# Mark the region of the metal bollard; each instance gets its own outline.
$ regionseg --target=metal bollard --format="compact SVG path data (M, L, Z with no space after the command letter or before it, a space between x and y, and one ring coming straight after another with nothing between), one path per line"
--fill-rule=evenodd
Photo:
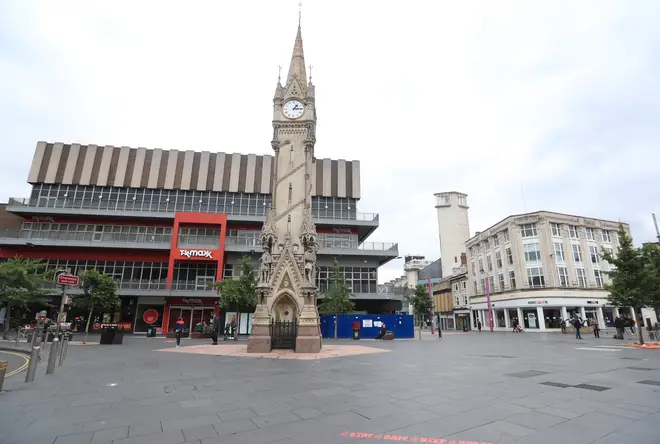
M67 339L67 335L65 334L60 345L59 358L58 367L62 365L64 361L66 344L68 343Z
M57 337L54 337L51 343L50 348L48 362L46 372L46 374L54 374L55 368L57 357L57 353L59 346L59 341Z
M2 390L5 376L8 364L8 361L0 361L0 393Z
M32 347L25 382L33 382L35 377L36 369L39 360L40 346L38 345Z
M72 336L71 336L65 341L64 345L64 349L63 352L64 360L65 360L67 356L68 348L69 343L72 338Z

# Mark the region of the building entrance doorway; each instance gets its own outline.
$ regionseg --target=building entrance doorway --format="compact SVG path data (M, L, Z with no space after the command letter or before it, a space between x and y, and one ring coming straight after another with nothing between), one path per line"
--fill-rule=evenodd
M204 323L208 324L213 322L214 308L210 307L171 306L169 313L169 325L172 332L179 316L182 316L184 323L184 336L188 335L192 332L202 332Z

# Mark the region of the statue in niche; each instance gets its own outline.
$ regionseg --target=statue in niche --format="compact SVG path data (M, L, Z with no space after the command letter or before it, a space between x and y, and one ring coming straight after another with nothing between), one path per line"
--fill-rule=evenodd
M310 243L305 243L305 249L303 258L304 260L304 268L305 276L308 282L312 284L314 283L316 263L316 255L315 251L314 244Z
M269 253L270 248L267 250L265 250L260 259L260 282L265 283L269 282L272 260L270 252Z

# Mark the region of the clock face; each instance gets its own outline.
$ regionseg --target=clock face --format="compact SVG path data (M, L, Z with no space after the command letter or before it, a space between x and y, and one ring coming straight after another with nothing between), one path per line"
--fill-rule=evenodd
M287 117L293 119L300 117L304 111L304 107L303 103L297 100L290 100L284 104L283 109L283 114Z

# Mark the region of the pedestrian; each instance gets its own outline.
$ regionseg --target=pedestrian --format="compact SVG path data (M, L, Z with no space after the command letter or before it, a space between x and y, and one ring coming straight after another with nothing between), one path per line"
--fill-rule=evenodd
M482 324L480 320L478 320L477 323L477 327L479 332L481 332L482 328Z
M595 338L600 338L599 333L599 325L598 321L596 317L595 317L591 319L591 324L594 334Z
M231 329L231 334L234 340L237 341L238 339L238 335L236 317L232 318L230 325Z
M582 326L582 322L580 318L576 316L574 319L573 324L576 334L576 339L582 339L580 333L580 329Z
M616 329L617 333L615 337L616 339L620 339L623 340L624 334L624 322L621 318L617 316L614 322L614 325Z
M635 330L636 320L633 318L631 318L630 323L630 328L633 335L635 334Z
M218 337L219 331L222 326L221 324L221 320L219 314L216 313L213 319L212 330L212 337L213 345L217 345L218 343Z
M560 324L561 330L561 332L565 334L566 332L566 321L563 319L562 319Z
M181 336L184 330L184 321L182 315L181 317L180 315L175 324L175 332L176 344L176 348L179 348L181 339Z

